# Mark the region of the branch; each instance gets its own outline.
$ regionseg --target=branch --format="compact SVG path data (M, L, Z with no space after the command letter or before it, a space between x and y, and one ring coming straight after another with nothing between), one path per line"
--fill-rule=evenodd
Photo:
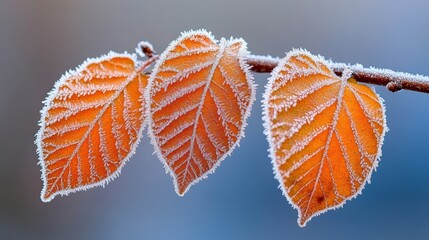
M416 75L384 69L379 69L371 67L369 68L364 68L361 64L349 65L341 63L335 63L331 62L330 67L337 75L341 76L344 70L348 67L353 73L353 77L356 81L366 83L385 86L390 91L395 92L403 89L425 93L429 93L429 77L420 75ZM247 58L247 62L251 67L251 71L262 73L269 73L276 67L280 59L267 56L249 55Z

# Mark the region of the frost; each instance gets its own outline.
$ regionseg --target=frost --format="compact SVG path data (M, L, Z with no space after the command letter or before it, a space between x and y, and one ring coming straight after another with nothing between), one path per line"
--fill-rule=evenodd
M280 59L281 58L275 57L270 56L272 55L267 55L263 56L257 55L259 56L249 54L249 55L246 56L246 58L251 59L253 59L254 62L260 65L277 65Z

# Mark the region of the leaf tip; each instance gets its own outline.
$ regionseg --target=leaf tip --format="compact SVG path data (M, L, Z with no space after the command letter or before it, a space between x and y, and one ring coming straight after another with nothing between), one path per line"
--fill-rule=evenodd
M176 193L179 195L177 196L184 197L184 195L185 195L187 191L184 189L178 189L177 188Z
M51 201L54 197L52 194L47 193L44 191L42 191L40 197L40 198L42 202L47 203Z
M310 219L298 218L297 222L298 222L299 227L303 228L305 227L307 223Z
M174 181L175 188L175 192L176 192L178 196L183 197L184 197L186 193L187 193L190 188L192 184L193 183L187 184L179 184L177 180Z

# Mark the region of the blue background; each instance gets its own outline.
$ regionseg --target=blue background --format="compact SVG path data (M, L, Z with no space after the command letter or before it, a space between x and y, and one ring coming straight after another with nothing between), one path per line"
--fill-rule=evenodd
M395 1L383 0L335 1L215 0L150 1L136 0L111 1L90 0L58 1L54 0L0 0L0 11L0 239L429 239L429 159L428 155L429 115L429 95L407 91L391 93L380 87L375 88L385 100L389 130L386 136L380 165L362 194L341 208L324 214L311 220L304 229L296 224L297 213L284 198L273 175L262 126L260 100L268 74L254 74L258 85L257 96L244 138L239 147L209 178L198 183L183 198L176 195L171 180L156 157L145 133L136 153L124 168L121 175L107 186L56 198L50 203L41 203L39 196L42 185L34 141L42 101L55 82L67 69L77 67L86 57L97 57L112 50L133 52L137 42L148 39L160 53L183 31L202 28L212 31L216 38L243 37L253 54L269 54L282 57L292 48L302 47L338 62L347 62L429 75L429 1L420 0Z

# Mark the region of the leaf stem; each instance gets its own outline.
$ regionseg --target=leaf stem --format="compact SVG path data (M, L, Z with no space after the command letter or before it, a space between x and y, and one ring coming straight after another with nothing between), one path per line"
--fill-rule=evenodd
M159 56L160 55L151 55L151 57L144 61L137 67L136 72L140 72L144 70L148 67L153 63L158 60Z
M429 77L425 76L393 71L386 69L380 69L371 67L369 68L364 68L361 64L350 65L342 63L338 63L330 62L330 68L340 77L345 69L349 69L353 72L352 76L356 81L366 83L384 86L390 91L395 92L404 89L418 92L429 93ZM269 73L276 67L279 61L279 58L269 56L249 55L246 60L250 66L252 71L260 73Z

